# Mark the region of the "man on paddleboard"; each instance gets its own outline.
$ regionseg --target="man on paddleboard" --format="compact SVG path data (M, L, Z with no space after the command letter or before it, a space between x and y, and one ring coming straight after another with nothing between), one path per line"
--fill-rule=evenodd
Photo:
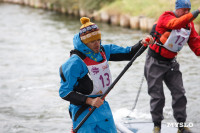
M164 119L163 114L163 108L165 105L165 98L163 88L163 80L171 92L172 98L172 103L173 113L174 117L179 125L178 128L178 133L192 133L187 127L184 127L186 120L187 115L186 114L186 108L187 100L185 94L185 90L183 86L182 74L179 69L179 64L176 60L175 56L176 57L178 53L186 43L187 43L192 51L198 56L200 56L200 37L196 31L194 27L193 20L197 17L200 12L200 8L190 13L191 5L190 0L176 0L175 11L167 11L162 14L159 18L157 22L153 27L151 34L154 38L154 44L150 45L146 59L145 68L145 75L148 85L148 92L151 97L150 103L152 119L154 123L153 133L160 133L161 125L161 121Z
M103 100L100 98L112 83L112 80L110 71L108 61L118 61L131 60L136 53L144 44L148 44L153 43L153 38L150 36L148 36L133 46L125 48L112 44L101 45L101 33L98 27L95 23L90 22L90 19L86 17L82 17L80 20L82 24L80 28L80 32L74 36L73 40L74 48L71 52L71 56L60 68L60 75L61 79L59 93L61 98L70 102L69 108L69 112L73 122L73 129L77 127L77 126L89 112L92 106L97 107L97 108L90 116L80 128L77 133L98 133L96 132L105 133L117 133L112 114L111 110L107 101ZM151 40L149 42L145 41L147 39Z

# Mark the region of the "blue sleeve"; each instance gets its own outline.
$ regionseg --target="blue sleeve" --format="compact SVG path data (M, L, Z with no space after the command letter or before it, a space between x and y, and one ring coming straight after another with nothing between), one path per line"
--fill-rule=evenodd
M65 100L75 103L81 104L86 100L86 96L79 94L73 91L74 87L75 85L76 87L77 81L80 77L81 78L88 73L88 71L87 67L80 58L76 55L72 55L61 67L60 71L60 75L61 79L59 93L60 97L64 99ZM64 76L61 76L62 75Z
M123 47L113 44L105 45L103 45L104 49L106 54L107 60L112 61L124 61L131 60L134 55L135 55L142 45L141 46L140 40L138 43L133 46Z
M132 47L126 47L126 48L113 44L105 44L107 45L103 45L106 55L107 60L111 59L110 58L110 55L113 54L128 53L130 52L131 48Z

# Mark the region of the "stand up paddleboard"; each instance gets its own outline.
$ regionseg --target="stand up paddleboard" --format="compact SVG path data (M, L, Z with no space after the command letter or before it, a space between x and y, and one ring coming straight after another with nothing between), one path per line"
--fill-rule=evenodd
M154 124L151 122L145 122L144 120L140 121L142 120L133 119L133 120L123 122L118 120L115 122L117 129L119 133L152 133ZM161 129L161 133L177 133L177 128L171 127L166 123L164 123L160 126L162 127Z

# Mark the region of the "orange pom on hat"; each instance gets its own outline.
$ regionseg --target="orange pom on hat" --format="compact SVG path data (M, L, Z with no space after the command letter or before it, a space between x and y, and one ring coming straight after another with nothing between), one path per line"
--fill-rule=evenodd
M97 25L91 22L90 23L90 19L86 17L82 17L80 20L82 25L80 28L80 32L79 32L81 40L84 44L86 44L93 41L101 39L101 33Z

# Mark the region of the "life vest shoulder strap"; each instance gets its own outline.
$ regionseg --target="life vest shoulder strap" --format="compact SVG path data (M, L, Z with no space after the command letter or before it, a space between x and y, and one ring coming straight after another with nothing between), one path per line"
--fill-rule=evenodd
M83 53L76 49L70 51L70 56L72 56L74 54L78 55L83 61L86 57L87 56L83 54ZM105 52L105 51L102 45L101 44L100 51L101 52Z
M87 66L90 65L98 64L105 60L106 58L105 53L105 51L102 45L100 48L100 54L102 55L103 59L102 61L98 62L95 61L91 59L84 54L78 50L75 49L70 51L70 56L72 56L74 54L78 55L84 62Z
M162 41L160 40L162 35L166 34L164 33L162 34L157 31L156 30L157 23L155 23L152 28L151 33L150 31L150 36L151 34L153 38L154 37L155 42L160 43L158 44L162 44ZM173 29L168 29L166 32L170 33L172 30Z
M72 56L74 54L78 55L83 61L86 57L86 55L85 55L81 52L75 49L70 51L70 56Z

